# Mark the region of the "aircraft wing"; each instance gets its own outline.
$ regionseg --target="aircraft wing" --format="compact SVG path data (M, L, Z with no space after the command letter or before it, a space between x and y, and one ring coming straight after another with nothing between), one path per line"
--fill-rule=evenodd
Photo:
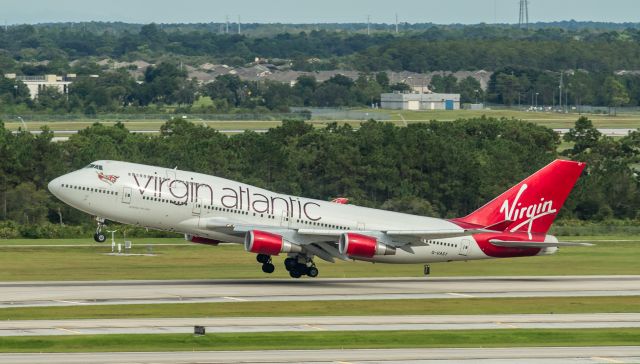
M590 246L594 246L594 244L588 243L566 242L548 242L526 241L508 241L496 239L489 240L489 242L496 246L505 247L528 248L535 248L556 247L579 246L586 247Z
M231 220L224 218L211 218L201 223L206 229L218 231L234 235L240 235L252 230L261 230L286 235L294 241L302 245L320 242L332 242L337 243L341 235L345 233L354 233L376 237L381 241L388 245L396 247L400 247L408 245L426 245L428 240L452 238L465 236L469 236L473 234L494 231L488 228L481 228L466 229L462 228L454 229L444 229L438 230L434 229L414 230L350 230L307 228L294 229L284 226L283 227L254 224L248 224Z

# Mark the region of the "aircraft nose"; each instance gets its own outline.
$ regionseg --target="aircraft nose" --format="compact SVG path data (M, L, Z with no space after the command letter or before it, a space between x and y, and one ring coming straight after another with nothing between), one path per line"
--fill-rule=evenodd
M62 179L63 178L59 177L51 181L48 185L48 189L51 193L57 197L59 197L60 193L60 191L62 188Z

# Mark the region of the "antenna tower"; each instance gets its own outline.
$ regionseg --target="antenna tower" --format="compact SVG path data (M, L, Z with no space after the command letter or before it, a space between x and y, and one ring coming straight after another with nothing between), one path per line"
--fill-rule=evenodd
M367 35L370 35L370 15L368 15L367 18Z
M396 12L395 17L395 32L397 35L399 31L398 22L398 15Z
M529 28L529 13L528 8L529 4L528 0L520 0L519 22L519 27L522 28Z

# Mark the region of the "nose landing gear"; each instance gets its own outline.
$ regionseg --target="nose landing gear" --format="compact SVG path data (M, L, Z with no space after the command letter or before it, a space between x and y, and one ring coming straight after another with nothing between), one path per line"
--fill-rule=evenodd
M105 225L105 219L98 217L96 218L97 222L97 226L96 231L94 235L94 240L99 243L104 243L106 240L106 236L102 233L102 229Z

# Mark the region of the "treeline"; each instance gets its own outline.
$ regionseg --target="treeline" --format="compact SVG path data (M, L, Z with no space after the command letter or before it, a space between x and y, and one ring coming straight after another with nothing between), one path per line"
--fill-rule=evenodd
M640 105L640 73L634 72L627 74L617 75L605 72L589 72L582 70L563 72L540 71L528 68L508 67L497 71L490 78L487 93L487 101L494 103L508 105L520 105L557 106L561 100L563 105L571 107L575 105L586 105L615 107ZM562 82L563 89L559 88Z
M430 216L453 217L469 213L558 156L559 137L552 130L526 122L482 118L444 123L413 124L405 128L373 121L363 123L359 129L333 124L323 129L314 129L311 125L295 121L285 121L282 126L261 134L249 131L229 137L213 129L178 119L167 122L158 137L131 133L121 124L110 128L97 124L74 135L66 142L51 143L52 133L46 130L39 136L24 132L13 134L0 125L0 220L32 225L63 222L70 225L91 223L87 216L62 204L47 192L46 185L55 177L80 168L95 160L114 159L193 171L229 178L280 192L327 200L338 196L350 198L355 204ZM581 119L565 139L576 145L565 156L588 162L587 169L563 211L563 217L587 220L636 219L640 204L637 175L630 166L637 161L640 144L640 133L633 133L628 137L616 139L601 136L587 119Z
M104 72L99 78L89 77L80 78L72 83L67 94L62 94L55 88L44 88L35 100L31 99L26 85L14 79L0 78L0 112L11 114L39 112L46 113L83 113L90 116L102 112L164 112L168 110L178 113L223 113L247 111L254 112L288 112L291 106L314 106L329 107L378 105L382 92L406 91L411 88L406 84L391 84L387 73L363 74L355 80L339 74L324 82L319 82L312 76L300 76L294 86L274 81L257 82L243 80L235 75L220 76L213 82L203 85L187 78L187 73L173 63L163 63L157 66L149 66L144 75L144 82L136 82L126 71ZM473 91L480 88L479 81L469 77L464 83L468 91L462 95L465 102L475 95Z
M345 67L367 72L390 70L419 72L473 70L483 69L491 71L510 66L556 71L571 69L582 69L593 72L609 72L622 69L640 69L640 30L631 28L617 31L568 30L545 28L528 31L498 26L474 26L455 28L434 26L422 31L397 34L376 32L369 36L359 33L328 31L312 31L293 34L283 33L272 36L252 37L234 34L219 34L211 31L181 30L166 31L156 24L143 25L138 32L91 32L78 27L37 27L29 25L14 26L0 29L0 71L28 72L29 68L17 62L50 60L52 63L44 68L53 73L63 73L70 68L69 61L87 57L107 57L119 59L160 59L169 55L191 58L198 57L232 65L243 65L257 57L291 59L296 69L311 70L315 67ZM321 59L326 62L309 63L308 59Z
M166 62L147 68L142 82L138 82L125 70L101 72L100 77L80 77L70 85L68 94L64 95L52 88L43 89L36 100L31 99L26 85L13 79L0 78L0 112L7 114L46 113L70 113L92 115L102 112L207 113L258 112L286 112L292 107L363 107L380 104L380 93L411 90L407 83L391 84L386 72L362 73L355 81L339 74L324 82L319 82L312 76L300 76L293 85L268 80L259 82L243 80L234 74L221 76L211 83L203 84L187 78L187 73L176 64ZM462 103L482 102L525 107L531 105L559 107L560 101L570 108L576 105L606 106L610 107L631 106L640 106L640 73L617 75L605 73L591 73L584 71L556 72L510 67L499 70L492 75L487 90L483 90L479 82L472 77L458 79L452 75L434 75L428 87L435 92L460 93ZM559 88L561 79L563 88Z
M366 33L368 28L373 32L395 32L395 23L370 23L358 22L356 23L306 23L302 24L288 23L242 23L242 33L251 36L271 36L284 33L296 34L301 32L324 31L357 32ZM468 31L498 34L498 32L508 32L511 37L520 37L527 34L528 30L520 27L516 24L476 24L472 25L460 24L410 23L401 21L398 25L398 29L402 34L421 32L428 30L443 30L458 36L462 31ZM601 33L611 31L621 31L629 29L640 29L640 23L627 22L623 23L582 21L568 20L570 21L538 22L529 24L529 29L549 29L571 31L580 31L586 33ZM99 34L106 32L117 34L125 32L136 33L146 24L92 21L90 22L69 22L43 23L35 24L35 28L53 30L65 29L73 27L88 32ZM163 23L157 25L166 32L190 32L194 31L218 33L226 33L226 23L209 22L211 23ZM228 24L230 33L236 33L238 24L232 21ZM395 19L386 19L390 21Z

